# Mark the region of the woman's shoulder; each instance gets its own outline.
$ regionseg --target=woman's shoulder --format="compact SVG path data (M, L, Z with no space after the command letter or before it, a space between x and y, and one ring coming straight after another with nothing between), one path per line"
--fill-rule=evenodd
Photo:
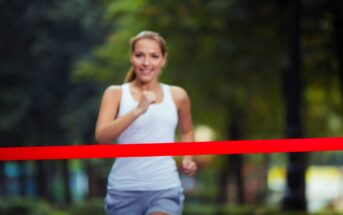
M169 85L172 93L178 96L186 96L187 94L186 90L183 88L179 86L171 85Z
M107 87L104 92L104 97L107 98L111 99L116 98L120 98L121 96L122 87L119 85L111 85Z
M170 85L170 87L171 93L173 98L176 103L181 103L189 101L189 98L187 93L186 90L179 86L174 86Z
M113 94L120 93L122 88L121 85L112 85L108 86L105 90L105 94L107 92Z

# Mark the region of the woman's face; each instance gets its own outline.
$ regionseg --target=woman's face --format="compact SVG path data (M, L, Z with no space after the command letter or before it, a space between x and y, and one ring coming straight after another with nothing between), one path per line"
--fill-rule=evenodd
M150 81L157 80L159 74L166 61L162 53L158 42L152 39L139 39L135 44L134 50L131 55L131 63L133 67L134 71L136 75L136 78L145 83Z

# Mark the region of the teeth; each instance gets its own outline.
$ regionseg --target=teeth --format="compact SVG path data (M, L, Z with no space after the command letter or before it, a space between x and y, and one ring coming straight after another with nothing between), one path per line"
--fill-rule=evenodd
M143 70L145 69L141 70L142 74L144 75L148 75L153 71L149 70Z

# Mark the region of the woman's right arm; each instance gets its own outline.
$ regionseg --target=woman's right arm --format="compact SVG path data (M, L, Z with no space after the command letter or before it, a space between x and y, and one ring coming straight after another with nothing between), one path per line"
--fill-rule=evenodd
M143 94L137 107L131 111L121 117L117 117L121 96L121 90L120 86L109 86L105 91L101 103L100 107L97 121L96 126L95 137L97 142L102 143L109 143L116 139L133 121L146 111L149 106L154 100L149 94L143 93Z
M96 125L95 137L97 142L102 143L109 143L116 139L120 135L139 115L137 108L121 117L117 118L117 114L119 107L121 96L121 88L118 86L110 86L104 92L100 106L98 117Z

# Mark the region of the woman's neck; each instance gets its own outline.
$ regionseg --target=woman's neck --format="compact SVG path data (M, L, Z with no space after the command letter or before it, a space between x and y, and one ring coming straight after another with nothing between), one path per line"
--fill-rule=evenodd
M140 81L136 79L131 83L135 86L143 91L151 91L155 90L158 87L159 83L156 79L156 81L153 81L145 83Z

